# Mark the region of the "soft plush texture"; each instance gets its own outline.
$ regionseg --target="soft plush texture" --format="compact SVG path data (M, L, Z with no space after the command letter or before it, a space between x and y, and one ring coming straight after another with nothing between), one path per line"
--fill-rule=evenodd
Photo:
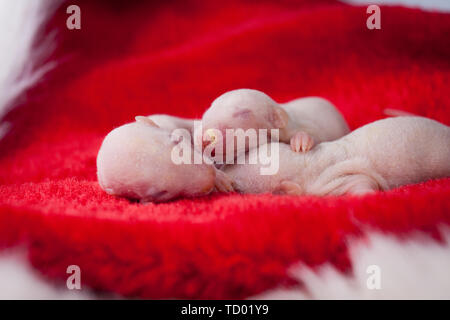
M65 24L67 5L62 5L47 25L43 36L56 31L57 48L51 58L58 66L39 83L20 97L6 119L11 125L8 134L0 143L0 246L6 248L20 245L27 248L30 263L49 279L64 286L67 266L75 264L81 267L83 285L98 290L140 298L245 298L279 287L302 285L302 279L291 275L289 268L299 263L314 269L330 262L342 274L351 276L354 271L348 248L349 241L367 241L367 231L373 229L403 238L422 231L442 246L447 245L438 228L450 222L450 179L442 179L363 197L299 197L264 195L216 195L190 200L186 199L168 203L142 205L107 195L97 184L95 161L101 141L110 130L142 114L165 113L186 117L199 117L215 97L228 90L246 87L264 91L280 102L307 95L320 95L332 101L346 117L352 129L382 117L384 108L396 108L433 118L449 125L450 42L450 15L396 7L382 7L382 30L367 30L366 25L366 7L355 7L332 1L249 1L206 2L201 0L136 2L74 0L82 9L82 29L69 31Z

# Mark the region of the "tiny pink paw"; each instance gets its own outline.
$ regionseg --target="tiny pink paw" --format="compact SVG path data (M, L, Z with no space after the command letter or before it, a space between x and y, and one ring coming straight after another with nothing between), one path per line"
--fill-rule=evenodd
M314 145L314 139L307 133L303 131L298 131L292 136L290 141L291 149L296 152L305 152L310 150Z
M216 169L215 187L218 192L222 192L226 193L230 192L234 192L234 190L232 180L227 174L222 171L218 169Z

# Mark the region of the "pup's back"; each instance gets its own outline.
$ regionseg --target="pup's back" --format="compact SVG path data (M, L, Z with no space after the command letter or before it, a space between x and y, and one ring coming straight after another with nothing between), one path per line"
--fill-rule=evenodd
M380 120L362 127L339 140L339 144L348 150L349 156L367 158L378 173L383 176L391 187L423 181L430 179L450 176L450 127L433 120L421 117L399 117Z

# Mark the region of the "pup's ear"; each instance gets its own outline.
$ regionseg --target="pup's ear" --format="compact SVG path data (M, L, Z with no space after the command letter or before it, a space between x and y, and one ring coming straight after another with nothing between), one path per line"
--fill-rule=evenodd
M285 110L279 106L275 106L273 109L270 119L271 122L274 127L279 129L284 128L287 126L289 120L289 116Z
M154 127L159 128L159 127L154 121L147 117L143 116L136 116L135 119L138 122L145 123L143 124L149 125Z

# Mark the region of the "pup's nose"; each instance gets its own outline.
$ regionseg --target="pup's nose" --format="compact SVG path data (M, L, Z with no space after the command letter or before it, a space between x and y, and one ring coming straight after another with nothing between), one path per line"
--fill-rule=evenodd
M203 140L202 141L202 148L204 149L209 145L211 144L211 141L205 139Z
M197 135L195 138L195 142L196 146L198 146L202 148L203 151L207 145L208 146L211 142L206 139L206 138L204 139L202 135Z
M211 141L205 140L203 142L203 149L201 150L205 151L207 146L210 146L209 152L210 156L214 157L216 154L216 147L213 145L211 145Z
M208 129L203 133L202 138L202 145L203 149L212 143L215 143L216 141L217 137L216 133L214 129Z
M197 135L194 137L195 141L194 141L197 146L202 146L202 137L201 135Z

